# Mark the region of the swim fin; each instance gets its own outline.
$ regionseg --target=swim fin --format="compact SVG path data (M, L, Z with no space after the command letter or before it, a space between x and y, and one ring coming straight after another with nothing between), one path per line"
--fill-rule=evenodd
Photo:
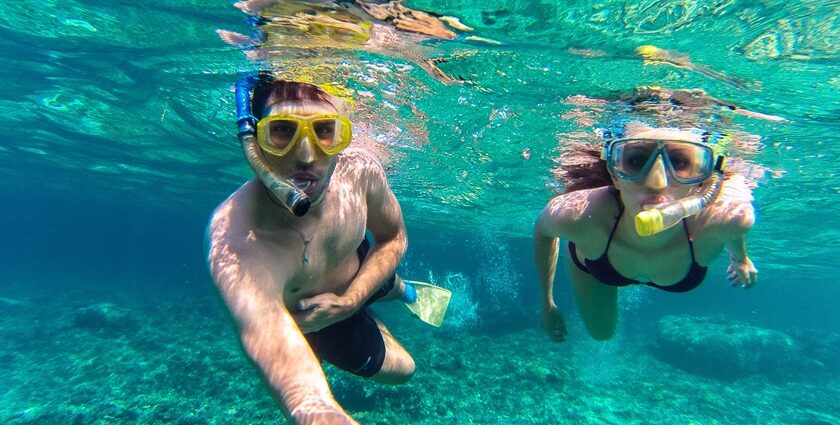
M450 290L423 282L404 280L404 283L413 287L416 293L416 299L412 302L406 302L405 305L414 315L425 322L437 327L441 326L449 304L452 294Z

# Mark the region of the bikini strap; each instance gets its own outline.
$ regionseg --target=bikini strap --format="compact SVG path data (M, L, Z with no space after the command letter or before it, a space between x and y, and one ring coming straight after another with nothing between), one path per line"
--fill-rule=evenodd
M690 251L692 262L696 263L694 250L693 243L693 237L690 233L688 227L686 219L682 219L683 226L687 237L688 245L690 249Z
M624 208L622 203L620 197L618 190L612 185L609 189L610 195L611 193L616 200L619 208L619 214L617 216L610 234L608 240L603 256L607 253L610 246L618 225L620 219L623 214Z

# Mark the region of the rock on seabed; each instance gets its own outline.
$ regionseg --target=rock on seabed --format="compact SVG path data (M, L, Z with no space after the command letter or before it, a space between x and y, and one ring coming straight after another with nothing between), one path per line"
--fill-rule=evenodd
M748 323L728 319L719 316L713 317L678 315L664 317L659 322L656 341L653 345L654 354L663 361L691 373L721 379L730 380L756 374L763 374L773 378L794 376L808 368L809 364L799 344L787 334L779 331L761 328Z

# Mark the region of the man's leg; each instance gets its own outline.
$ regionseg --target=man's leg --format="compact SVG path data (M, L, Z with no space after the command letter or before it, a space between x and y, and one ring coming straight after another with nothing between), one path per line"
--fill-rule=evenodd
M385 344L385 357L382 365L379 371L370 378L376 381L385 384L401 384L406 382L413 376L415 369L415 364L413 358L397 340L392 336L387 328L378 318L374 317Z
M349 318L312 333L304 335L318 358L356 375L373 379L380 383L396 384L406 382L413 374L415 366L412 358L390 333L386 327L367 309L363 309Z
M386 301L397 300L402 298L405 292L405 284L403 280L399 275L395 275L394 280L393 287L383 296L377 299L378 300Z

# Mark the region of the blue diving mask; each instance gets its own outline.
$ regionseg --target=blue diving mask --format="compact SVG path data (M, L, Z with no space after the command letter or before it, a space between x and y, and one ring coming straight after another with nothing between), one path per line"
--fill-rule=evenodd
M631 181L641 179L649 173L655 162L661 156L669 175L681 184L696 184L704 181L712 175L716 160L714 150L706 144L681 140L671 140L636 138L629 138L616 140L606 143L602 157L606 161L608 170L617 177Z

